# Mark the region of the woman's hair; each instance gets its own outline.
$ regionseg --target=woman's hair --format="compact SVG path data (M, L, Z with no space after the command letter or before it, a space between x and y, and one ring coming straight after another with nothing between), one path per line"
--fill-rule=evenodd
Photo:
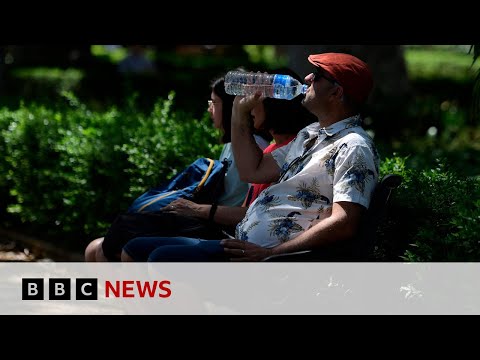
M220 77L212 81L211 88L214 93L222 100L222 120L223 134L221 138L221 141L223 144L231 142L231 122L233 102L235 97L234 95L230 95L225 92L224 83L224 77Z
M264 126L265 129L272 130L278 134L292 134L296 135L301 129L314 122L318 121L315 115L311 113L302 105L303 95L300 95L291 100L286 100L269 98L265 98L263 102L266 118ZM289 75L303 83L303 79L291 69L287 67L269 70L269 73L274 74L278 74Z

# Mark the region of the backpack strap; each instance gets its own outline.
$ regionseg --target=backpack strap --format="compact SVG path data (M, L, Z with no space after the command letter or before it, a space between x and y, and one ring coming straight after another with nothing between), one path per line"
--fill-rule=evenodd
M200 191L203 187L205 183L210 175L214 166L214 160L213 160L209 158L205 158L209 161L209 165L204 176L194 191L194 193Z
M137 212L139 213L142 212L143 209L167 197L178 191L179 190L174 190L172 191L171 191L161 195L140 207Z

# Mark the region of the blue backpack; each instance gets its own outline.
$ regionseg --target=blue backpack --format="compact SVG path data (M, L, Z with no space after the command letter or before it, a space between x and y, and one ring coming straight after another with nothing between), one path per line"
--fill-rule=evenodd
M227 161L214 160L207 158L199 158L191 164L169 182L158 187L150 189L135 200L127 210L128 213L155 213L176 199L183 198L202 204L213 204L222 193L224 180L228 165Z

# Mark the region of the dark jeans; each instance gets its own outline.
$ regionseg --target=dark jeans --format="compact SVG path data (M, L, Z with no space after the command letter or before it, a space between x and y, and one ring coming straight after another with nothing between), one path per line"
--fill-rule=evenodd
M205 220L191 217L162 212L160 213L130 213L118 215L111 225L104 238L102 245L103 252L109 261L119 261L121 252L124 245L129 241L135 238L142 237L184 237L206 239L221 239L225 236L221 233L222 228Z
M140 237L131 240L124 246L123 250L136 262L202 262L218 262L229 261L224 251L224 247L220 244L220 240L206 240L182 237Z

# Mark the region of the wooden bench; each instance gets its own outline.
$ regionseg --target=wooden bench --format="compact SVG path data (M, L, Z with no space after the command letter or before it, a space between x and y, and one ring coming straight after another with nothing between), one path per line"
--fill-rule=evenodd
M392 191L398 188L403 180L400 175L392 174L388 174L381 179L374 192L370 206L366 213L359 230L358 235L351 239L334 244L318 250L309 250L270 256L262 261L273 262L301 262L324 261L335 261L339 262L348 261L370 261L374 248L376 231L380 223L386 214L389 200Z

